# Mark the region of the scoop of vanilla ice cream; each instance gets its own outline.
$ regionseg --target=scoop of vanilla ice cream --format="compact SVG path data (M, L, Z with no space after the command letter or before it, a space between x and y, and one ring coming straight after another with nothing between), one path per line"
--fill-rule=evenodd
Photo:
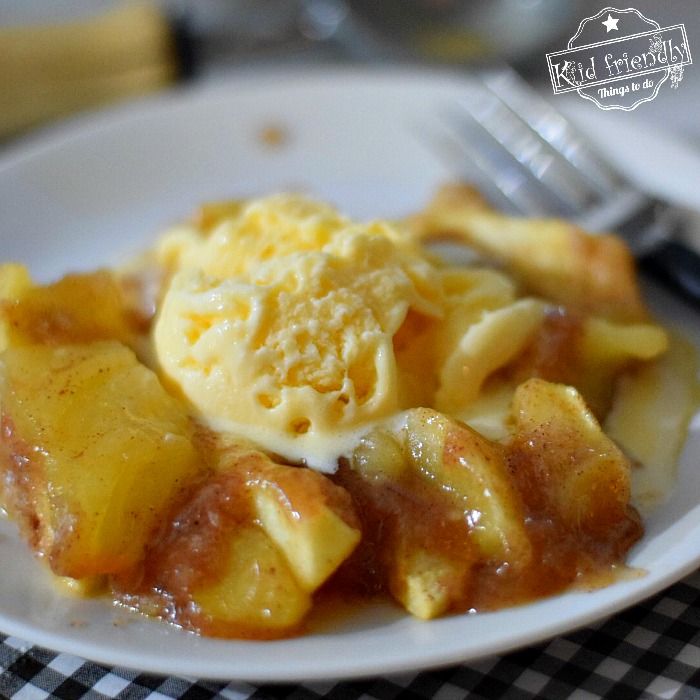
M443 314L442 286L436 269L411 240L387 222L355 224L328 206L295 196L277 196L249 202L237 215L222 222L208 237L179 231L163 240L160 251L175 270L161 306L154 333L157 356L164 372L214 429L238 432L291 460L300 460L319 470L334 471L339 455L351 450L372 423L400 410L400 381L393 341L409 313L436 319Z

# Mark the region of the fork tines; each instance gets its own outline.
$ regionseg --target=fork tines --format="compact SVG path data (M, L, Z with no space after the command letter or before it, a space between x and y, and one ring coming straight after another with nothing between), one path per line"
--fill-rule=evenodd
M444 118L451 128L453 141L474 164L487 188L498 190L516 211L529 216L554 215L573 217L604 204L612 195L628 189L624 181L590 146L565 117L552 107L509 68L483 74L465 99L451 106Z

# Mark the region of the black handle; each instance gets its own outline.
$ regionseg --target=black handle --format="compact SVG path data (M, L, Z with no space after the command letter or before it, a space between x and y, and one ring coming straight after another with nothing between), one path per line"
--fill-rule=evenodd
M670 289L678 293L686 300L700 308L700 255L682 243L671 240L662 243L640 259L640 266L641 270L658 280Z

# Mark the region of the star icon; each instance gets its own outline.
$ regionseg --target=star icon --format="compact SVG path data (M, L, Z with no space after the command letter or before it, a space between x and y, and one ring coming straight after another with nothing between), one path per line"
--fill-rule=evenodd
M612 30L618 30L618 26L619 18L613 19L611 15L612 14L608 14L607 19L601 23L606 27L606 34Z

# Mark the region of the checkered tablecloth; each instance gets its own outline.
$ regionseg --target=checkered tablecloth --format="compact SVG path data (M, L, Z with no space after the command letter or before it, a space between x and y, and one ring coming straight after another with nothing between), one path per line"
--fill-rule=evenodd
M304 698L364 699L431 698L442 700L464 697L477 698L609 698L616 700L631 698L675 698L679 700L700 700L700 570L668 590L597 625L521 651L471 664L428 672L358 681L259 686L237 682L225 683L191 679L159 677L119 668L107 668L67 654L54 653L13 637L0 636L0 699L5 700L42 700L49 697L65 700L116 698L123 700L201 700L218 697L231 699Z

